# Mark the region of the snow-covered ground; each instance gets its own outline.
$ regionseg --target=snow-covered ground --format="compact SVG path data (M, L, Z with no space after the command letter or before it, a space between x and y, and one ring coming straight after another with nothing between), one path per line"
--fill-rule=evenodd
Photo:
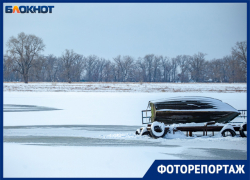
M4 83L4 91L20 91L51 92L108 92L148 92L152 93L157 92L246 92L247 88L245 83L119 83L115 82L111 83L107 83L103 82L99 83L93 83L89 82L81 83L58 83L54 82L52 83L30 83L26 84L22 83Z
M216 84L199 84L199 86L192 84L171 84L173 89L182 89L174 93L172 90L164 92L160 90L151 92L154 85L149 85L144 89L135 88L128 92L112 92L108 91L102 92L104 84L92 83L99 90L74 90L77 84L68 85L63 83L60 92L45 87L46 84L52 87L51 83L32 83L27 85L18 83L5 83L4 94L4 142L4 177L142 177L155 159L246 159L247 145L247 138L235 137L186 137L181 132L158 139L152 139L146 136L135 136L134 131L141 126L141 110L146 109L149 100L153 100L178 96L205 96L219 99L231 105L237 109L246 109L247 105L246 92L246 84L217 84L219 90L208 91L212 88L216 89ZM181 91L192 85L193 91L186 93ZM110 83L122 88L128 83ZM228 91L229 86L240 91ZM235 121L247 121L239 118ZM196 88L204 89L196 92ZM57 89L60 83L54 85ZM129 83L132 88L133 83ZM87 85L84 83L79 86ZM138 82L137 86L141 86Z

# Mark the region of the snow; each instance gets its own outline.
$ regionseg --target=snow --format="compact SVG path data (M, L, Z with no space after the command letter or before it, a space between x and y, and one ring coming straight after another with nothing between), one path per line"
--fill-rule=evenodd
M49 111L45 108L40 111L29 111L11 112L5 112L3 121L4 127L4 177L142 177L146 172L155 159L246 159L247 145L247 138L235 137L208 136L204 137L186 137L183 132L175 132L175 134L167 134L164 138L153 139L148 136L135 135L136 129L142 127L141 110L147 109L148 100L168 98L179 96L204 96L219 99L231 105L237 109L246 109L246 84L200 84L198 88L196 84L169 84L159 83L153 84L141 83L89 83L75 84L57 83L54 89L51 83L31 83L27 85L19 83L4 83L4 101L9 111L15 105L28 105L40 107L59 109ZM169 91L164 92L158 89L168 85ZM240 122L247 119L238 118L234 120ZM132 90L121 90L127 86ZM107 91L103 87L110 85ZM97 87L96 91L90 89ZM181 90L177 92L173 92L177 89ZM91 85L88 89L86 85Z
M164 148L147 147L147 150L143 147L100 147L85 147L45 146L21 145L20 144L4 143L4 177L134 177L143 176L154 160L155 159L173 159L173 156L158 153L159 150L163 150ZM152 154L149 157L148 154Z
M195 110L189 109L181 109L181 111L213 111L211 112L218 111L224 111L239 112L227 103L224 103L220 100L212 98L201 96L181 96L179 97L173 97L166 99L151 101L149 102L156 104L160 104L164 102L179 101L185 102L188 101L197 101L200 103L205 103L210 105L214 108L208 109L210 108L202 109L193 109ZM180 111L179 109L175 110L176 109L160 109L156 111ZM186 104L189 105L195 105L193 104ZM196 104L195 106L197 106Z
M140 133L140 135L144 135L142 134L147 131L147 127L143 127Z
M188 123L182 124L184 123L178 123L180 124L176 124L166 125L167 128L168 126L170 130L174 129L176 127L186 127L190 126L188 127L193 126L191 127L198 126L207 126L205 125L209 126L224 126L226 125L222 123L218 123L212 124L207 125L207 123ZM242 118L239 119L243 122L241 123L236 123L237 121L235 123L234 119L232 122L228 123L228 125L239 126L239 127L246 122L246 119Z
M120 83L116 82L108 83L104 82L98 83L85 82L83 83L55 83L57 82L49 83L31 83L26 84L22 83L4 83L4 91L17 91L28 92L26 91L33 92L141 92L148 92L152 93L157 92L163 92L161 93L168 92L211 92L224 93L222 92L233 93L235 92L240 93L247 93L247 88L246 83L141 83Z
M142 177L155 159L193 159L190 155L195 155L199 159L207 158L208 159L221 159L222 157L213 156L209 153L211 148L226 151L240 151L246 154L246 138L236 137L229 137L225 138L219 137L186 137L181 131L174 134L168 134L163 138L153 139L147 136L134 135L135 128L127 132L119 131L119 129L111 131L106 131L102 130L98 131L93 127L89 129L85 129L79 126L61 128L60 126L30 126L8 127L13 129L4 128L4 135L5 139L4 146L4 177ZM79 139L79 145L69 142L63 140L71 137ZM95 139L99 141L87 145L81 144L88 136L90 141ZM42 141L45 137L50 140L55 138L54 142L46 142ZM8 142L8 137L17 139L17 142ZM25 140L36 138L37 141L18 141L20 139ZM227 157L233 159L239 157ZM181 157L188 154L188 157ZM111 140L106 142L103 140Z
M220 133L222 133L225 129L229 129L233 131L235 131L232 125L228 124L226 125L221 129Z
M171 129L169 134L168 132L164 137L164 138L171 139L185 139L189 138L187 137L186 136L183 132L179 131L176 131L174 134L172 130Z
M141 111L147 108L148 101L151 99L160 99L162 98L187 95L186 93L113 93L109 92L103 93L99 92L95 93L73 92L4 92L4 104L30 105L41 106L59 109L62 110L48 111L20 112L4 112L4 126L31 125L73 125L78 124L107 125L141 125ZM231 105L237 109L246 109L246 93L235 93L232 97L231 93L200 93L203 95L209 97L217 98ZM187 93L191 96L198 93Z

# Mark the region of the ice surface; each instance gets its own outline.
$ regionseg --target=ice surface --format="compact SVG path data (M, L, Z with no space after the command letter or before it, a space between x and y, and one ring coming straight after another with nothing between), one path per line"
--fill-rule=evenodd
M94 125L141 125L141 111L147 108L148 101L151 99L160 99L168 97L183 96L191 95L192 96L197 95L197 93L126 93L109 93L71 92L4 92L4 104L29 105L40 106L61 109L56 111L10 112L4 112L4 126L27 125L81 125L85 124ZM220 99L238 109L246 109L246 93L222 93L199 93L202 95L209 97Z
M5 127L4 132L4 177L142 177L155 159L246 159L246 149L247 139L239 137L229 137L225 138L220 136L216 137L186 137L181 131L174 134L167 134L164 138L154 139L147 136L140 136L134 134L136 127L100 126L83 126L79 125L71 126L57 126L15 126ZM218 155L218 151L223 154Z
M146 149L143 147L100 147L80 147L58 146L44 146L24 145L9 143L4 143L4 177L142 177L155 159L173 159L173 156L159 153L157 153L165 148L163 147L147 147ZM151 156L148 156L149 152ZM174 159L179 159L178 157Z

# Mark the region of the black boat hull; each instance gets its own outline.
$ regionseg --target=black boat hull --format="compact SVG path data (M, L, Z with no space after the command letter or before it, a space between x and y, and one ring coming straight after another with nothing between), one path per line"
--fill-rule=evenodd
M154 120L155 121L162 122L166 124L170 124L187 123L201 123L205 122L214 121L220 123L225 123L229 122L240 114L241 113L235 112L230 112L216 111L212 112L204 111L200 111L196 112L192 111L189 112L185 111L158 111L157 113L156 111L156 116Z
M231 121L240 114L240 112L228 104L221 101L217 99L207 97L191 96L186 96L182 97L177 97L165 99L166 100L149 101L149 105L151 108L151 122L157 121L160 122L164 122L165 124L192 123L201 123L205 122L214 121L220 123L227 123Z

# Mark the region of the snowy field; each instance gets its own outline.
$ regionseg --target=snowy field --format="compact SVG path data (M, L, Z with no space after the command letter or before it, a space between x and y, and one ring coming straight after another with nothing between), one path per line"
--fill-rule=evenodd
M104 83L106 82L98 83L93 83L89 82L83 83L59 83L53 82L55 83L30 83L26 84L22 83L4 83L4 91L21 91L49 92L106 92L148 92L152 93L157 92L246 92L247 90L246 83L114 83Z
M164 98L179 96L205 96L219 99L231 105L237 109L246 109L247 105L246 92L246 84L164 84L158 83L162 88L171 87L169 91L160 89L153 91L154 84L141 84L147 88L143 89L139 83L109 83L118 87L103 89L108 83L90 83L93 87L97 86L97 90L92 90L84 87L88 83L74 84L69 85L62 83L54 85L50 83L32 83L27 85L19 83L4 83L4 177L142 177L146 172L155 159L246 159L247 145L247 138L242 138L238 136L223 138L218 135L214 137L187 137L181 132L175 135L157 139L152 139L146 136L135 136L134 131L141 126L141 110L146 109L148 101ZM132 90L121 92L127 84ZM234 121L247 121L239 118ZM172 89L182 89L176 92ZM53 90L53 86L58 89L62 90ZM184 92L185 88L190 90ZM137 87L132 88L133 84ZM198 87L202 89L197 91Z

